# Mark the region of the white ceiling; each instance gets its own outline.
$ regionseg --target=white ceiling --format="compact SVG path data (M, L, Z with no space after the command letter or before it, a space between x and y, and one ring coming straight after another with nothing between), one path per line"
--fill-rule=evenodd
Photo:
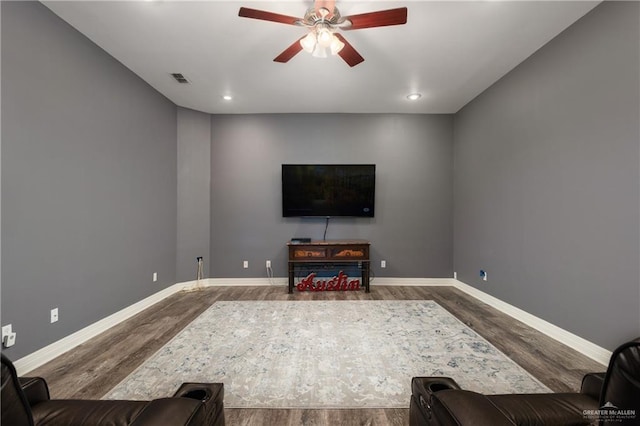
M312 1L157 1L42 1L46 6L179 106L211 113L279 113L302 112L387 113L454 113L599 3L599 1L338 1L337 5L343 16L405 6L409 9L407 25L365 29L341 32L366 60L352 69L340 57L314 58L303 50L286 64L273 62L273 58L306 32L305 28L238 17L238 8L242 6L293 16L302 17ZM182 73L192 84L186 85L177 83L169 73ZM421 100L410 102L405 96L413 91L423 93ZM234 96L230 102L221 98L226 94Z

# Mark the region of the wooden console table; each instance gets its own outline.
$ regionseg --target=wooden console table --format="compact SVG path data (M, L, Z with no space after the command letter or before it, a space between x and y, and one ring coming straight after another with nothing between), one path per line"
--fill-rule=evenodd
M361 279L366 293L370 293L369 280L370 261L369 254L370 242L363 240L334 240L332 241L315 241L308 243L296 243L292 242L286 243L289 249L288 270L289 276L288 289L288 293L293 293L294 283L294 270L296 265L309 264L331 264L354 263L361 264Z

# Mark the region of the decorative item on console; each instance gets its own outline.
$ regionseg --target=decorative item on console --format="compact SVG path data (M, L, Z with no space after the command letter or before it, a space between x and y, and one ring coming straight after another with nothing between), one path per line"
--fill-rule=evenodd
M304 291L308 289L310 291L356 291L360 290L360 279L351 279L341 270L338 275L328 279L314 281L316 274L312 272L299 283L296 286L298 291Z

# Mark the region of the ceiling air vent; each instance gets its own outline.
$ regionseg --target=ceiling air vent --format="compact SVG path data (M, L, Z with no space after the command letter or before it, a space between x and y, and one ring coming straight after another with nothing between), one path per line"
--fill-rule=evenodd
M171 76L178 82L184 84L189 84L189 81L180 73L171 73Z

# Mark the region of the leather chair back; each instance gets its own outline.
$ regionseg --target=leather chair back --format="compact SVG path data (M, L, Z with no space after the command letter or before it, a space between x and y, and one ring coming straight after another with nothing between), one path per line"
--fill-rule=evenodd
M34 424L30 408L19 382L15 368L9 359L2 353L1 358L1 425L24 426L33 426Z
M635 419L630 419L631 423L622 423L625 424L640 424L640 337L620 346L613 352L604 381L600 399L600 406L605 407L611 404L621 410L635 410ZM607 420L602 424L608 424Z

